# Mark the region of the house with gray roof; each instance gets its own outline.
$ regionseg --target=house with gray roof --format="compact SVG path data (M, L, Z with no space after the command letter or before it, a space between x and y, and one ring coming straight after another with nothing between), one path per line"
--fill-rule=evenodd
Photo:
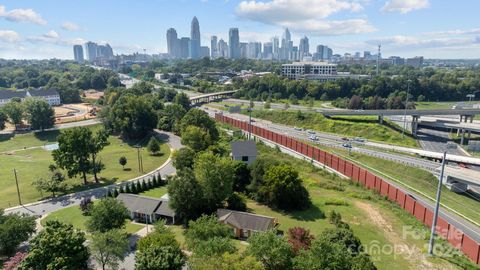
M258 232L265 232L278 226L278 222L276 218L244 212L225 209L217 209L217 217L220 222L225 224L229 226L233 229L234 234L236 238L246 238L250 237L253 233Z
M253 141L236 141L231 143L231 155L233 160L241 161L246 163L249 164L253 163L256 159L258 153L255 142Z
M122 202L129 211L131 219L137 221L145 223L153 223L160 219L166 219L168 222L175 223L175 214L174 210L170 208L169 203L168 197L163 197L159 199L142 196L134 194L124 193L120 193L116 198L117 200Z
M56 106L61 104L61 101L59 93L56 89L50 88L41 88L28 90L26 95L35 98L40 98L44 99L52 106Z
M0 90L0 107L1 107L12 100L14 98L19 98L22 102L27 96L27 92L24 90L14 91L16 90Z

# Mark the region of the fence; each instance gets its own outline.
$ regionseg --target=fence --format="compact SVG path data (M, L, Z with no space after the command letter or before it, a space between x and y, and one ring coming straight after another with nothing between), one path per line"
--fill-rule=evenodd
M404 192L387 181L364 169L342 158L287 136L273 132L267 129L261 128L257 126L252 126L251 129L252 134L259 136L297 152L321 163L361 184L367 188L375 190L383 196L387 197L390 201L395 202L402 208L428 227L431 227L433 222L433 212L419 201ZM480 244L474 240L469 236L439 216L436 228L437 233L446 240L453 246L461 251L476 264L480 264ZM226 123L246 131L249 131L249 123L218 114L215 114L215 119L220 122Z

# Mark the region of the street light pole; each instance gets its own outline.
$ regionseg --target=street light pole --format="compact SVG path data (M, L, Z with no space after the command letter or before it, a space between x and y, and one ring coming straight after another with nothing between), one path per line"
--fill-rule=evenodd
M14 173L16 184L17 193L18 197L19 205L22 205L20 193L19 189L18 180L17 176L16 169L13 170Z
M431 230L428 252L429 255L433 255L434 239L438 216L439 212L440 202L441 192L444 173L444 169L445 167L447 150L445 150L443 154L443 157L441 170L440 177L437 189L436 199L436 203L434 212L434 216L432 225Z
M411 79L407 80L407 91L405 107L404 112L404 123L402 131L402 138L404 138L404 135L406 127L406 116L408 104L409 94L410 82L412 81L410 80Z
M248 140L251 140L252 126L252 118L251 116L252 110L251 106L248 110L249 114L249 125L248 130L249 134L248 136Z

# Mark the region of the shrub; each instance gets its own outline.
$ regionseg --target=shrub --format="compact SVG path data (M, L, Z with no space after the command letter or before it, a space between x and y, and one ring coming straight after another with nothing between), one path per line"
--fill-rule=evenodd
M90 197L85 197L81 200L80 204L80 208L84 215L88 216L90 213L91 207L93 203Z
M342 206L349 206L349 203L343 199L340 199L334 198L332 199L327 199L329 200L325 201L325 205L329 205Z

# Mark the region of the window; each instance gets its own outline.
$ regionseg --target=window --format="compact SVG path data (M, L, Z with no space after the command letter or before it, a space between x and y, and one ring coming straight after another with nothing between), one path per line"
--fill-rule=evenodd
M248 156L242 156L242 160L243 162L247 162L249 160Z

